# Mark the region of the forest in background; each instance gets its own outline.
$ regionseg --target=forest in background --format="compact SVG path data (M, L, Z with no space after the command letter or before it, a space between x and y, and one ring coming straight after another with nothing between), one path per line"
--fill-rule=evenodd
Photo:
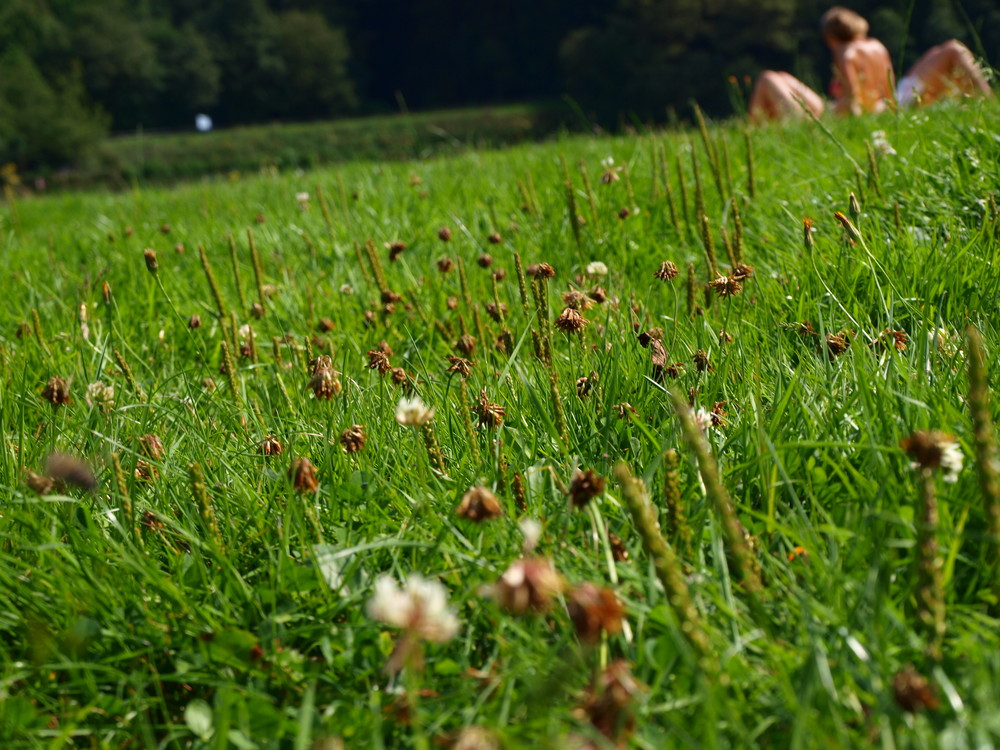
M817 0L516 0L476 4L463 0L59 0L0 0L0 162L29 167L67 165L107 133L191 129L195 113L206 112L221 126L280 121L303 121L362 114L523 101L551 101L566 94L586 117L607 127L626 119L663 120L671 108L684 109L695 98L709 114L724 115L734 112L732 78L754 77L763 68L789 69L819 89L828 77L830 60L817 31L817 19L830 3ZM929 46L955 36L993 65L1000 57L1000 8L994 0L859 0L850 5L870 19L873 35L883 40L903 69Z

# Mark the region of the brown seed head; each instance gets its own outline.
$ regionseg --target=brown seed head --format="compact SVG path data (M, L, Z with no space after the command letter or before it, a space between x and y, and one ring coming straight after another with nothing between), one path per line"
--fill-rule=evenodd
M283 447L279 440L273 436L269 436L263 439L258 447L259 452L265 456L277 456L282 454Z
M549 263L539 263L528 267L528 273L536 278L547 279L555 277L555 270ZM531 273L531 268L535 269L533 273Z
M631 674L627 661L619 659L610 663L602 674L598 684L589 689L589 695L583 711L594 727L618 747L623 748L627 746L629 737L635 729L635 722L630 706L636 693L640 691L640 685Z
M317 480L314 466L308 458L299 458L292 461L288 472L288 476L293 485L295 490L300 493L316 493L318 490L318 480Z
M449 366L446 371L460 374L463 378L468 377L471 372L473 364L471 361L465 358L454 356L447 356L446 358L449 363Z
M623 402L613 405L612 409L617 415L620 420L629 417L637 415L637 411L634 406L627 402Z
M149 459L156 461L162 460L166 454L161 440L156 434L145 434L140 439L140 452Z
M579 311L571 307L566 307L554 323L557 329L569 334L580 332L589 322L588 320L583 317Z
M48 495L58 491L57 482L54 478L35 473L36 472L26 471L25 476L25 482L30 489L40 496Z
M45 387L42 392L42 397L51 403L53 407L57 407L72 404L72 399L70 393L70 381L59 377L53 377L47 382Z
M561 577L553 568L548 560L541 558L530 557L517 560L508 567L495 586L495 595L501 607L514 614L522 614L529 611L542 612L547 611L551 605L553 598L563 590L564 583Z
M484 253L477 258L477 264L482 268L489 268L493 263L493 258L489 253Z
M490 402L487 396L485 389L481 391L479 402L475 405L474 410L478 417L480 426L487 426L495 428L500 426L503 422L506 412L505 408L499 404Z
M627 207L623 206L618 212L618 217L620 220L624 220L628 218L633 212Z
M503 241L502 237L499 233L494 231L487 237L489 244L497 245L502 243Z
M364 430L364 426L355 424L343 431L340 437L340 443L348 453L355 453L360 451L364 448L366 437Z
M388 290L381 291L380 299L383 304L394 304L404 300L401 294Z
M593 499L604 493L606 480L591 469L583 471L576 469L573 475L570 486L570 499L573 506L579 508L585 507Z
M587 293L588 297L598 304L603 304L607 299L607 292L602 286L593 286Z
M954 436L939 430L931 430L929 431L918 431L900 441L900 445L921 469L930 469L935 470L941 468L945 450L945 446L955 442Z
M588 582L582 584L571 591L567 599L567 606L570 618L581 641L588 643L595 643L600 639L602 631L612 635L621 632L624 613L622 606L612 590Z
M563 293L562 298L565 306L582 312L587 310L593 306L594 300L586 294L577 290L572 289Z
M753 276L753 267L742 263L740 263L732 267L730 274L730 277L740 282L744 281Z
M335 323L329 318L321 318L317 324L317 329L321 332L326 333L331 332L335 327Z
M367 365L368 369L377 370L382 377L387 374L392 368L389 358L383 350L379 349L368 350L369 361Z
M97 485L96 479L91 469L85 462L78 458L67 454L59 453L54 453L46 460L46 473L54 479L77 487L85 491L93 491Z
M447 297L446 301L446 305L449 310L453 310L457 309L459 302L458 298L454 295Z
M826 344L828 356L832 360L846 352L850 346L852 335L851 331L841 331L837 333L826 334Z
M507 305L501 301L499 304L499 308L495 302L490 302L485 305L486 312L495 322L499 323L506 317L508 310Z
M708 354L705 350L699 349L693 354L693 361L696 367L696 370L701 373L715 371L709 360Z
M912 664L908 664L893 677L893 695L898 706L904 711L911 713L915 713L921 710L934 710L938 708L939 702L932 685L925 677L918 672Z
M469 334L462 334L456 342L455 347L457 350L468 357L472 355L475 350L476 343L476 339Z
M452 271L455 267L455 263L453 259L449 257L442 257L437 261L437 265L438 269L441 273L448 273Z
M438 231L437 235L439 239L443 242L449 242L452 238L452 230L447 226L442 226Z
M483 486L477 485L469 489L463 496L455 512L458 517L476 522L481 522L498 518L503 516L503 510L498 499L490 490Z
M255 302L251 305L250 312L253 317L258 320L264 317L266 313L264 306L259 302Z
M189 317L188 324L189 329L193 330L201 327L202 323L200 316L196 314L194 314Z
M395 262L398 258L406 249L406 245L399 241L394 241L390 243L386 243L386 249L387 247L390 262Z
M656 272L654 272L654 277L662 281L668 282L671 281L679 275L679 269L672 261L663 261Z
M151 274L156 274L158 270L158 265L157 254L155 250L148 248L143 251L145 263L148 270Z
M496 269L492 272L492 278L499 282L504 280L506 276L506 269L500 268Z
M331 369L322 368L324 369L314 370L314 374L308 384L308 388L312 389L317 399L322 400L330 400L342 391L342 387L338 377L339 373Z

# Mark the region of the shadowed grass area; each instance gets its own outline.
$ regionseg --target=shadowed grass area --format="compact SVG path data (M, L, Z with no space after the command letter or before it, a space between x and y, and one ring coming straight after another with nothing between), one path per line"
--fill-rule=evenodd
M0 732L7 747L315 747L447 747L474 725L503 747L985 747L1000 741L996 530L976 474L965 327L981 331L987 370L996 372L1000 164L994 101L896 115L743 131L733 126L659 137L575 138L424 163L353 162L338 168L117 194L68 194L7 204L0 215L7 300L0 313L0 493ZM455 637L397 654L403 674L385 673L401 631L365 613L381 573L402 581L413 572L443 584L460 626ZM931 428L953 435L966 459L956 476L914 468L900 440ZM454 512L475 484L494 492L504 516L478 524ZM522 515L543 525L529 571L487 591L522 554ZM396 406L412 395L435 411L429 427L401 425ZM80 456L95 472L92 492L77 485L52 454ZM626 616L621 628L613 604L585 597L585 582L612 589ZM297 458L309 458L319 485L288 479ZM946 626L938 655L928 611L941 604ZM517 277L520 268L551 264L555 277ZM644 504L650 502L668 551L656 543ZM516 606L520 594L550 606L543 613ZM563 581L547 580L534 558L548 559ZM680 272L668 282L654 276L667 260ZM579 485L578 468L607 480ZM815 222L807 249L802 218ZM851 221L853 242L833 212Z

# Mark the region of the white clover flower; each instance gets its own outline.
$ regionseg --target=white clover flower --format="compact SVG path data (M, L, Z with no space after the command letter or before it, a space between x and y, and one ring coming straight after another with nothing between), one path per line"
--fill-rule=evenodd
M85 394L85 400L88 406L92 408L96 405L103 414L114 408L114 390L112 385L98 381L88 385Z
M445 642L454 637L460 628L458 618L448 606L446 590L439 582L425 579L418 574L411 574L407 579L404 588L400 588L391 576L382 575L376 580L374 596L368 601L367 612L370 617L390 626L406 630L424 640L435 642Z
M702 432L708 435L713 425L713 416L711 412L703 408L699 408L694 414L695 423Z
M889 142L886 137L885 131L881 130L876 130L871 133L871 139L874 150L881 155L896 155L897 152Z
M586 266L586 274L593 276L604 276L608 274L608 269L605 263L598 261L593 261Z
M429 408L423 403L419 397L415 396L411 398L402 397L397 406L395 414L396 421L403 426L409 426L418 427L430 422L434 415L434 410Z
M956 482L959 474L963 468L964 456L958 442L947 442L940 445L941 451L940 466L942 474L942 478L945 482L952 483Z
M533 551L536 547L540 539L543 530L540 522L533 518L525 517L518 521L519 528L524 538L522 549L523 553L527 554Z
M297 192L296 195L296 200L300 203L304 203L310 201L310 194L307 192Z
M613 156L608 156L601 160L601 164L604 168L609 169L613 167L615 162Z
M345 283L340 286L340 292L345 295L353 295L354 293L353 287L350 286L350 284Z

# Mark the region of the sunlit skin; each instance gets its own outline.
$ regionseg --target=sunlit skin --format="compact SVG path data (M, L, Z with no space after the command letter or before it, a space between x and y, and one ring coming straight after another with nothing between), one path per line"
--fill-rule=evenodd
M839 115L852 115L881 112L897 102L896 82L888 49L876 39L864 35L846 42L825 33L824 38L832 53L834 64L834 76L830 89L834 98L829 107ZM910 68L905 79L908 91L900 90L900 104L907 106L926 106L948 96L990 96L992 92L970 51L958 41L952 40L930 49ZM788 72L766 71L758 79L750 101L749 114L753 122L804 117L808 112L819 118L827 107L822 97Z

